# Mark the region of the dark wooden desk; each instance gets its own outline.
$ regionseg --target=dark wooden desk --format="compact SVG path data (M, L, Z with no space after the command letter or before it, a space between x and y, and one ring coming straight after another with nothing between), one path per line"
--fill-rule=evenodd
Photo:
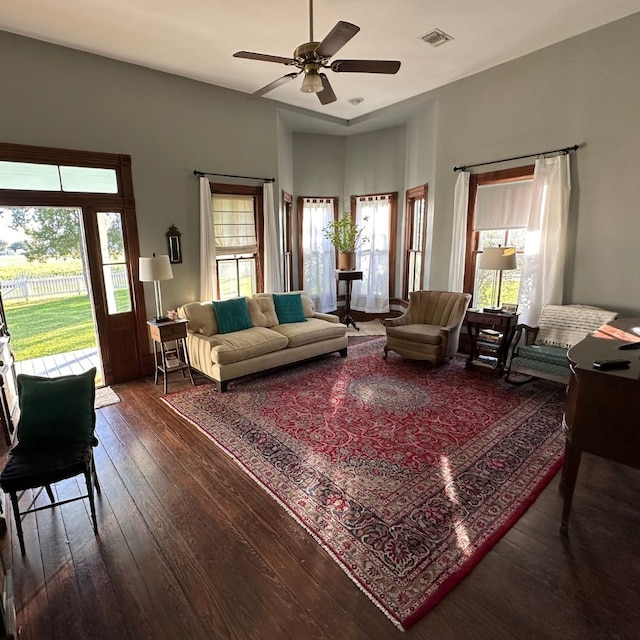
M363 276L363 271L347 270L338 270L337 268L335 272L337 281L346 281L345 308L345 312L340 321L348 327L351 324L358 332L359 329L350 314L351 294L353 280L362 280Z
M640 468L640 350L621 351L617 347L624 342L640 338L640 334L632 331L635 327L640 333L640 318L622 318L603 325L609 335L599 332L584 339L567 352L572 371L567 394L563 424L566 436L565 457L560 486L564 496L561 531L566 533L582 451L590 453L636 468ZM629 369L601 371L592 366L593 361L602 359L624 359L632 361Z

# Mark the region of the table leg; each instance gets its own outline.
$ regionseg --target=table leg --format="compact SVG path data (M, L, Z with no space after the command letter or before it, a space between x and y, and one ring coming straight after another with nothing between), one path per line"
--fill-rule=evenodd
M153 344L154 358L154 385L157 385L158 381L158 363L157 348L157 344L154 340Z
M568 522L570 514L574 490L581 459L582 449L578 446L573 444L567 440L565 447L565 455L560 484L560 488L563 493L564 498L561 527L560 529L561 533L566 534L568 529Z

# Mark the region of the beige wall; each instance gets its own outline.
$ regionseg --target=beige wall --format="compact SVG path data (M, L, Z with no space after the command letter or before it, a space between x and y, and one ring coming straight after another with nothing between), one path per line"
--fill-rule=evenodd
M334 128L335 135L292 132L279 116L284 106L272 100L248 101L242 94L0 32L0 141L131 154L142 254L163 250L166 227L174 222L183 233L185 262L175 268L175 280L162 286L166 306L198 297L198 188L193 169L279 178L275 191L279 196L281 185L295 195L339 195L345 200L351 193L399 190L428 182L432 220L432 258L425 286L447 288L455 175L453 166L579 144L584 146L572 156L573 198L570 227L565 302L593 303L640 317L640 252L636 248L640 234L640 182L635 175L640 158L640 67L637 62L640 37L640 13L588 33L470 77L363 118L360 126L377 129L362 134L357 120Z

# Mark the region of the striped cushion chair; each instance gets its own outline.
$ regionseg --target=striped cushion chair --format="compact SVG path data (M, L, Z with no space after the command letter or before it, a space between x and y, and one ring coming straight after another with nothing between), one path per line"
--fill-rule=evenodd
M507 381L513 384L521 384L537 378L541 378L567 384L569 380L570 372L567 356L568 350L602 325L617 317L617 313L586 305L549 305L544 306L536 328L523 324L518 325L513 339L506 377Z

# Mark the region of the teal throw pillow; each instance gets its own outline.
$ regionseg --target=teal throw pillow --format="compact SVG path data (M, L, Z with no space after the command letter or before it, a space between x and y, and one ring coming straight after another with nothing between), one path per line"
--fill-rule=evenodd
M51 378L21 374L17 376L20 416L17 427L17 440L16 450L39 449L81 442L85 442L96 445L97 441L94 436L95 422L95 383L96 367L77 375L69 375Z
M300 322L306 322L306 317L303 308L300 294L273 294L275 308L279 323L282 324Z
M242 297L223 301L212 301L218 327L219 333L223 334L251 328L253 325L250 317L246 298Z

